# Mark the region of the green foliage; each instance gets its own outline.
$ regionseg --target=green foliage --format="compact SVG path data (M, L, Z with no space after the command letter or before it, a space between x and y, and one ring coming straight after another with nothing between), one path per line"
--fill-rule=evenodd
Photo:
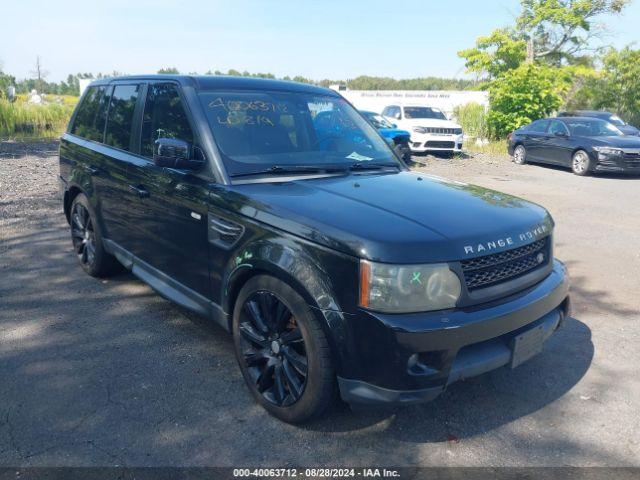
M456 107L454 110L454 115L460 125L461 125L466 136L469 136L483 139L488 137L487 114L484 106L477 103L469 103L464 105Z
M589 51L591 40L600 33L593 27L602 15L619 14L631 0L520 0L521 10L513 26L495 30L489 35L478 39L475 47L461 51L457 54L465 60L467 71L488 79L495 79L512 68L516 68L527 60L527 44L530 46L529 60L539 63L554 66L589 64L591 60L583 54Z
M465 67L469 73L475 73L481 75L486 74L490 78L495 78L512 69L516 68L525 61L526 55L526 41L520 38L510 29L505 28L501 29L497 29L488 36L482 36L477 39L475 48L467 49L457 53L461 58L465 59Z
M29 104L20 100L12 103L4 99L0 99L0 138L29 137L52 137L59 136L65 129L76 105L67 98L54 103L40 104Z
M178 74L180 73L178 69L174 67L170 67L166 68L161 68L156 72L159 74Z
M602 94L600 99L596 104L596 108L612 108L629 122L640 126L640 50L627 47L620 51L610 50L604 58L604 64L602 80Z
M501 138L510 132L532 121L549 115L563 104L563 96L568 90L570 86L570 78L566 71L559 69L531 64L525 64L504 74L499 81L494 81L489 89L491 106L487 118L487 122L491 133L494 137Z
M603 67L601 71L585 79L567 106L576 109L601 109L613 111L631 124L640 125L640 78L640 50L627 47L619 51L612 49L607 52L603 59Z

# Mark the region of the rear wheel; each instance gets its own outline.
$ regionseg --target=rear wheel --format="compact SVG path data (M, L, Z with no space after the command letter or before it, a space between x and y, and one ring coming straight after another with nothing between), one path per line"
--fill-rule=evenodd
M286 284L270 276L258 276L249 280L239 293L233 316L233 335L236 356L244 378L254 398L269 412L286 423L301 423L319 415L331 405L335 397L335 377L333 364L327 339L319 323L301 296Z
M572 160L572 170L574 174L581 176L585 176L589 174L592 168L592 163L591 159L586 151L582 150L578 150L578 151L574 153Z
M522 145L517 145L514 151L514 157L513 159L514 163L518 164L519 165L523 165L527 163L527 158L526 160L527 155L526 148Z
M96 277L105 277L117 271L120 265L114 257L105 251L102 237L98 223L97 223L95 214L87 198L84 194L80 193L74 198L70 210L70 221L71 235L74 248L80 264L84 271L90 275Z

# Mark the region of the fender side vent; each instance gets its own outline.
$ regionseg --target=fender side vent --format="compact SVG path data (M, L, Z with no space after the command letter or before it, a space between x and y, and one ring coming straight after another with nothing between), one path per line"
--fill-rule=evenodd
M244 227L238 224L217 216L213 215L209 212L208 219L208 238L209 242L220 246L227 249L232 247L241 237L244 232Z

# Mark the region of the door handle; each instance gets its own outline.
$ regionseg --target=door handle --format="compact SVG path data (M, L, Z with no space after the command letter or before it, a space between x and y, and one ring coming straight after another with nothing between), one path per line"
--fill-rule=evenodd
M148 191L142 186L139 186L129 185L129 189L136 193L137 194L139 198L148 198L150 195Z

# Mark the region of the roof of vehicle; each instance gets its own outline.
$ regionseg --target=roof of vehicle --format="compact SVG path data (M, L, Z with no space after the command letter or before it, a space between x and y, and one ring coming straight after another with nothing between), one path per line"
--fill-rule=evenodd
M414 108L412 107L425 108L429 108L433 110L440 110L439 108L429 105L422 104L416 103L404 103L397 105L403 107L407 107Z
M608 115L610 116L614 114L611 112L606 111L584 110L571 110L567 111L564 111L560 113L571 114L578 114L582 116L588 117L594 115Z
M242 89L247 90L260 90L283 91L325 95L340 97L338 93L330 89L320 87L313 85L289 81L248 77L206 75L198 76L157 74L155 75L138 75L107 78L95 80L91 85L101 85L119 82L136 81L173 81L185 86L189 86L193 87L197 90L223 90L227 89L232 90Z
M545 119L543 120L555 120L574 121L587 121L602 120L602 119L586 116L562 116L564 117L560 117Z

